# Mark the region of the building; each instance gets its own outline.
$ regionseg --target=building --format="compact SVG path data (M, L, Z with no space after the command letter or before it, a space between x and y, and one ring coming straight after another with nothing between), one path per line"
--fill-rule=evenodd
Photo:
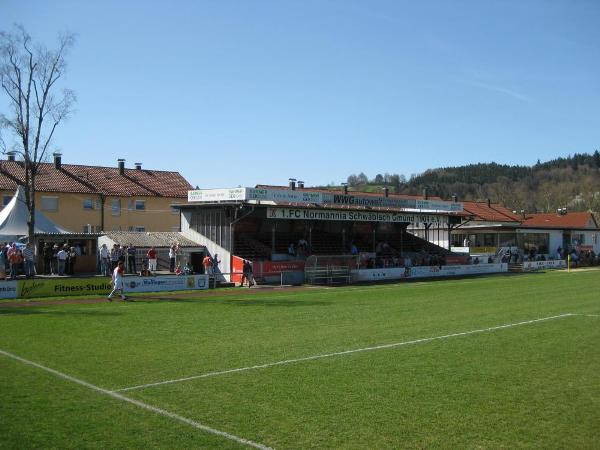
M104 167L69 164L63 164L61 154L55 152L52 163L42 163L36 181L36 207L49 219L62 227L75 233L113 231L179 231L180 227L179 211L171 206L187 199L187 192L193 187L177 172L142 169L141 163L136 163L134 169L125 168L125 160L119 159L116 167ZM24 172L23 163L15 160L14 154L9 154L7 160L0 161L0 192L3 207L11 200L18 185L24 184Z
M289 186L263 186L189 191L188 203L179 205L183 234L206 247L208 253L220 261L219 267L226 280L232 272L240 272L243 259L260 262L264 272L303 272L307 255L322 257L351 255L353 251L377 262L383 261L381 255L394 256L397 260L406 257L414 258L418 252L449 256L449 251L406 232L407 226L421 224L428 229L443 228L447 232L452 225L460 223L463 217L463 204L420 197L390 194L386 191L377 194L307 188L292 181Z
M453 251L462 251L466 238L470 242L469 248L463 250L475 254L495 254L503 248L517 247L525 254L533 252L546 258L555 257L558 249L575 249L581 251L594 251L597 255L600 251L600 230L592 212L570 212L565 209L561 209L554 213L516 213L499 204L488 202L463 202L465 213L469 214L469 218L451 231L451 242Z

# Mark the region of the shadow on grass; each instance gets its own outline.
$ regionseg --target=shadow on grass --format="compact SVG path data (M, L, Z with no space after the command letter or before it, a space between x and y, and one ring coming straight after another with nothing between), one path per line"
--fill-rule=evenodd
M91 310L87 311L83 309L79 310L59 310L54 308L52 309L24 308L13 307L9 308L0 308L0 316L15 316L38 315L71 316L69 315L78 316L118 316L123 314L121 312L113 311Z
M295 307L318 306L329 306L330 302L286 299L268 298L225 298L221 297L207 298L178 298L163 296L148 296L140 297L136 296L130 300L134 303L155 304L160 306L160 302L197 304L212 305L220 304L222 305L246 307L251 306L280 307Z

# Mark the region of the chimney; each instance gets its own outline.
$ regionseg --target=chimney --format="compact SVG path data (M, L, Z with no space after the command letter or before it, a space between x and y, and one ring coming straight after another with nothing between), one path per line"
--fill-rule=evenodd
M341 183L343 187L343 191L346 196L348 193L348 183Z
M389 196L389 190L388 186L384 186L384 196L387 197Z
M295 190L296 188L296 179L294 178L289 178L289 187L291 190Z
M429 189L425 188L423 190L423 196L425 200L428 200L429 196L428 198L428 190Z
M61 170L61 168L62 154L57 152L55 152L54 154L53 152L54 161L54 165L55 169L60 170Z
M15 161L15 152L11 152L13 151L5 153L7 154L7 160L10 161Z
M118 159L118 165L119 173L120 175L124 175L125 169L125 159Z
M298 188L300 189L304 189L304 181L300 181L296 182L298 183Z
M490 208L491 208L491 199L488 198L487 201L487 207Z
M138 162L136 162L137 163L134 163L136 171L137 170L142 170L142 163Z
M452 201L455 203L459 202L458 201L458 197L455 193L452 197Z

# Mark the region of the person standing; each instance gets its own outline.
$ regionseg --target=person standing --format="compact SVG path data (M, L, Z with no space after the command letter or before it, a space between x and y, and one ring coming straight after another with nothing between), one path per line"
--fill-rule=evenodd
M112 279L113 289L108 296L108 300L112 302L113 295L119 290L121 297L122 300L126 300L126 296L124 294L124 265L122 261L119 261L117 265L113 271Z
M205 274L210 275L212 275L212 261L211 257L207 254L203 259L202 263L204 267L205 271Z
M69 262L68 270L68 274L73 275L74 275L74 271L77 255L76 249L75 247L71 247L70 246L68 264Z
M100 248L99 252L100 260L100 264L101 274L104 276L109 276L110 274L109 265L110 267L110 255L106 244L104 242Z
M218 258L218 254L215 253L214 257L212 259L212 274L215 275L218 273L219 269L219 265L221 261Z
M58 269L58 275L61 276L65 274L65 268L66 262L68 258L68 254L63 247L58 251L57 255Z
M118 265L119 257L119 249L117 244L114 244L113 247L110 252L110 256L111 268L110 267L111 274L117 266Z
M26 278L32 278L35 272L34 267L34 252L31 243L27 243L25 248L23 252L24 265Z
M18 266L21 262L21 258L20 252L16 246L16 243L13 243L7 253L9 264L10 262L10 278L13 280L17 278L18 270Z
M137 249L131 244L130 244L127 249L127 258L128 262L129 270L130 273L134 274L137 272L136 263L136 257Z
M147 254L148 262L148 268L150 272L155 272L157 269L157 254L155 249L153 246L148 250Z
M169 251L170 267L170 271L172 274L175 270L176 260L176 245L174 244L170 247Z

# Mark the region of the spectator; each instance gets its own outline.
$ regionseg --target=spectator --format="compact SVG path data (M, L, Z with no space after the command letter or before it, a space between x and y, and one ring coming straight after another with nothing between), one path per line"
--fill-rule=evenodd
M0 279L5 280L6 276L5 266L7 258L4 247L0 247Z
M63 247L57 253L58 271L58 275L61 276L65 274L65 270L66 262L68 258L68 254Z
M183 273L186 275L190 275L194 273L193 272L192 268L189 263L190 262L186 262L183 269Z
M110 276L110 254L108 250L107 246L104 242L101 247L99 251L100 261L101 274L104 276Z
M49 243L46 242L43 247L42 252L43 268L42 273L45 274L51 274L52 272L51 265L53 253L52 255L52 248Z
M174 243L170 248L169 250L170 268L169 270L172 274L175 270L176 260L176 247Z
M74 270L77 257L76 247L72 246L74 247L70 247L69 253L68 264L68 274L73 275L74 275Z
M8 251L7 254L10 266L10 279L16 279L18 274L18 267L20 263L21 265L22 260L22 256L20 250L19 251L15 243L13 242Z
M130 244L127 249L127 259L129 271L131 273L135 273L137 272L136 263L136 257L137 249L131 244Z
M34 252L31 243L27 243L25 248L23 251L23 257L25 268L25 272L26 278L31 278L35 275L34 260Z
M152 247L148 250L147 254L148 262L148 268L150 272L156 272L157 268L157 255L156 251L154 247Z
M291 256L296 256L296 251L293 243L290 243L288 247L288 254Z
M214 257L212 259L212 265L213 275L216 275L219 271L219 265L221 261L218 258L218 254L215 253Z
M110 252L111 270L111 274L117 266L120 258L119 249L118 245L114 243L113 247Z
M202 263L205 271L205 274L212 275L212 261L211 257L207 254L206 255L203 259Z

